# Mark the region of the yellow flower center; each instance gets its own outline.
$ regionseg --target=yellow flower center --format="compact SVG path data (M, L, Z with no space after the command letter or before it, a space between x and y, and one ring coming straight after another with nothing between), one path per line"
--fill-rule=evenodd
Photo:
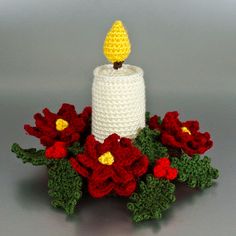
M99 162L104 165L112 165L114 161L114 157L111 153L111 151L110 153L109 151L101 155L98 159Z
M182 129L181 127L182 131L188 133L190 136L191 134L190 130L186 127L182 127Z
M69 123L65 120L60 118L56 120L56 128L58 131L62 131L68 127L69 125Z

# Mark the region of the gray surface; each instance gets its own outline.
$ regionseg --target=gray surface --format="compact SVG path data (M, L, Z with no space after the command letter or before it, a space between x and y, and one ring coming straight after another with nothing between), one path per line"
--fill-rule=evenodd
M21 0L1 0L0 5L0 121L1 126L0 203L0 236L29 235L39 236L46 235L54 236L93 235L141 235L172 235L179 236L187 235L232 236L236 235L235 221L236 217L236 160L235 155L236 111L235 107L236 97L236 69L235 65L236 59L236 2L232 0L192 0L112 1L83 1ZM24 123L32 121L32 115L47 106L55 111L63 101L76 104L79 111L84 105L90 104L92 73L93 67L107 62L102 54L102 44L107 30L116 18L122 19L128 27L134 51L127 62L144 68L147 90L147 110L163 115L168 110L180 110L183 119L200 119L202 130L210 131L215 142L214 149L207 153L212 157L214 165L221 170L221 176L216 185L204 192L193 192L181 187L177 194L177 201L160 222L143 223L137 226L132 224L124 201L114 199L96 200L83 200L74 216L68 219L63 212L52 209L47 194L47 176L44 168L24 165L9 152L10 143L17 141L26 147L39 146L37 140L25 135L22 127Z

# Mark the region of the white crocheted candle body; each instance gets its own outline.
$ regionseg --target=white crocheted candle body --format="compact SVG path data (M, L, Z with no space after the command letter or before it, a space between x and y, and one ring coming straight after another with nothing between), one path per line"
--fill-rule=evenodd
M106 137L113 133L116 133L122 137L135 138L140 128L145 127L145 86L143 76L143 70L138 67L124 64L121 69L115 70L113 69L112 65L105 65L98 67L94 70L94 78L92 88L92 133L98 141L102 142Z

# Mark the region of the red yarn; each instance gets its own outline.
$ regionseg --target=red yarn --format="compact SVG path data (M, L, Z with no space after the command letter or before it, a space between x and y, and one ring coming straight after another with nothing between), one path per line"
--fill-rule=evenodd
M168 180L173 180L177 177L178 173L178 170L176 168L172 168L171 165L170 161L169 159L164 157L165 158L161 158L155 162L157 163L156 164L153 171L154 171L154 176L157 178L164 178Z
M52 159L58 159L65 158L67 155L68 154L65 143L63 142L55 142L53 146L46 148L45 155L48 159L54 158Z
M165 177L167 174L166 168L160 165L156 165L154 168L154 176L157 178L165 178Z
M59 141L63 141L68 146L75 142L80 140L81 136L84 136L90 128L91 107L86 107L81 114L77 114L74 106L69 104L62 104L61 108L59 109L58 113L52 113L47 107L43 111L43 115L37 112L34 116L35 122L35 128L27 124L24 127L24 128L28 134L36 137L40 139L41 144L47 147L52 146L55 142ZM68 122L68 127L61 131L56 130L56 123L57 119L62 119Z
M91 118L92 108L89 106L88 106L84 108L81 114L79 114L79 117L83 118L84 121L86 121L90 119Z
M78 154L75 158L71 158L70 162L72 166L78 173L84 177L88 178L88 190L91 195L96 198L99 198L109 194L109 193L113 192L120 196L129 196L135 191L136 187L136 182L137 178L146 173L149 164L148 159L145 155L143 155L139 149L132 145L131 139L125 138L120 138L117 134L113 134L104 140L104 143L100 143L96 141L93 135L88 136L84 148L84 154ZM110 165L103 164L99 162L98 158L106 152L110 152L114 158L114 162Z
M170 162L169 158L164 157L159 159L155 162L160 166L165 167L169 167L171 163Z
M149 121L149 128L151 129L160 130L161 124L160 126L159 121L160 117L156 115L155 115L151 117Z
M166 178L169 180L173 180L177 177L178 173L178 170L175 168L169 167L167 170Z
M82 118L85 124L84 130L82 134L81 135L80 142L82 142L83 144L84 140L88 137L87 136L91 134L91 122L92 108L89 106L88 106L84 108L83 111L79 114L79 118Z
M158 122L157 116L153 116L150 120L149 127L152 129L158 129L161 133L161 140L164 145L175 148L180 148L186 153L191 156L195 154L202 154L212 147L213 145L209 132L201 133L199 130L199 121L191 121L181 122L178 118L179 115L177 111L173 112L167 112L164 117L160 126ZM183 131L183 127L187 128L188 132Z

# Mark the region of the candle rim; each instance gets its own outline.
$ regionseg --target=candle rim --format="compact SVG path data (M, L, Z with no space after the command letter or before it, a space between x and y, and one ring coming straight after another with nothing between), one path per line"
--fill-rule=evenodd
M142 68L140 68L140 67L128 64L123 64L122 68L117 70L114 70L113 68L113 64L105 64L100 66L99 66L94 69L93 73L95 77L99 77L111 79L112 78L117 78L115 79L122 78L128 78L136 76L143 76L144 73ZM117 71L124 69L126 69L126 68L130 69L134 72L133 73L125 75L116 74ZM101 73L102 69L107 69L105 68L110 69L115 72L114 73L113 75L109 75L103 74Z

